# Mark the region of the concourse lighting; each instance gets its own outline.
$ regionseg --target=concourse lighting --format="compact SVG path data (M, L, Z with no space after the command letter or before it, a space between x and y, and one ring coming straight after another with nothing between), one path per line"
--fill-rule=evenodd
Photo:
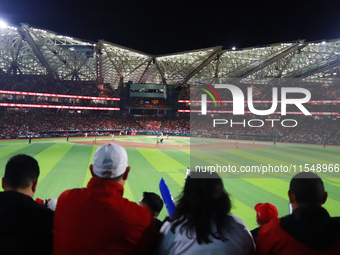
M7 24L2 20L0 20L0 28L7 28Z

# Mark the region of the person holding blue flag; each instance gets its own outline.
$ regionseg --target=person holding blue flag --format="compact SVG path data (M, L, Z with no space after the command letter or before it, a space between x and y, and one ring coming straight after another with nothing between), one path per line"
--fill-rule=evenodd
M191 172L187 179L182 193L176 205L174 214L169 221L165 222L160 231L162 235L156 254L162 255L187 254L203 255L210 254L225 254L242 255L255 253L255 246L251 235L248 229L240 218L234 215L230 214L231 206L231 202L228 194L224 188L222 180L217 173L207 172Z

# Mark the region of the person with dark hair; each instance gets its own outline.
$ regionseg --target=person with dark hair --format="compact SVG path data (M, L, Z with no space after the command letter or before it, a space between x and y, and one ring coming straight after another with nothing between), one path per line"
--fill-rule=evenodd
M218 174L207 172L192 172L185 184L184 189L177 203L174 216L170 222L165 222L160 231L163 236L161 239L157 254L193 254L197 255L230 254L236 255L241 254L254 254L254 243L249 231L240 218L230 214L231 206L231 202L228 194L225 189L222 181Z
M86 188L78 189L66 190L59 196L55 212L54 227L53 231L54 235L54 255L68 255L80 254L84 255L101 254L134 254L132 255L144 254L149 251L154 243L157 233L157 228L148 208L142 207L133 202L123 198L124 186L130 171L128 164L128 156L126 151L122 146L115 144L107 144L98 148L95 153L93 159L93 164L89 165L92 176Z
M0 254L30 254L34 255L51 254L53 246L53 237L52 233L53 223L53 218L54 214L52 210L48 209L43 205L39 204L32 199L35 193L40 172L38 163L35 159L27 155L21 154L12 157L6 164L4 176L2 179L2 186L5 192L0 192Z
M288 193L289 199L293 209L292 214L282 218L272 219L269 223L265 225L258 231L257 254L287 254L316 255L323 254L331 255L339 254L340 246L340 222L339 218L332 218L322 206L326 202L327 194L325 191L323 182L319 176L310 172L301 172L294 176L291 181Z
M143 192L143 196L139 203L140 206L144 206L148 207L151 213L151 214L155 220L156 224L158 229L160 229L163 223L158 218L159 215L163 207L163 201L160 196L155 193L151 192Z

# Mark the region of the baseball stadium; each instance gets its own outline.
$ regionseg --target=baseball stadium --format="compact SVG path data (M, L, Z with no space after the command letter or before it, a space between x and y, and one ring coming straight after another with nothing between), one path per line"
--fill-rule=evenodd
M241 218L249 229L257 228L254 205L267 202L276 206L280 217L289 214L289 201L288 194L290 179L299 172L314 172L323 179L328 198L324 206L331 216L338 216L340 205L340 69L340 39L313 41L299 40L239 49L225 49L219 46L208 48L155 56L102 40L93 42L68 36L26 24L16 25L1 24L0 32L0 176L4 176L5 166L10 158L18 154L28 154L39 162L40 174L34 199L58 198L64 190L86 187L91 177L89 169L95 152L99 146L110 143L119 144L126 149L131 170L124 186L124 198L138 203L146 191L161 195L159 184L162 178L167 184L175 203L183 190L187 167L193 171L202 170L208 165L216 171L224 166L238 170L232 174L226 170L220 172L226 190L230 196L232 205L231 212ZM215 84L234 84L245 96L241 103L243 115L235 115L235 96L230 90L214 89ZM169 214L165 206L158 218L162 220ZM293 103L294 99L299 100L307 99L302 104ZM207 106L204 114L202 104L204 99ZM304 89L296 92L292 87Z

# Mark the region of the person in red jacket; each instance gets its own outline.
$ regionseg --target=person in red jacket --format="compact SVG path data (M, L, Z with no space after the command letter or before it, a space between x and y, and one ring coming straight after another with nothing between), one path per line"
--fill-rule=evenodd
M270 203L257 203L254 208L256 212L256 221L258 225L258 227L252 230L251 233L255 242L257 241L258 237L258 232L263 225L267 224L270 220L275 219L278 217L278 212L277 207Z
M124 148L116 144L107 144L98 148L94 155L93 162L90 168L93 177L88 183L87 188L67 190L60 195L57 205L55 213L53 235L54 233L54 255L95 254L143 254L147 252L153 244L157 234L157 229L154 221L148 208L140 206L123 198L124 184L127 179L130 169L128 165L128 157Z
M301 172L293 177L290 183L290 187L288 193L289 199L293 209L292 214L281 218L273 219L262 227L258 232L257 250L257 254L278 254L321 255L332 255L339 254L340 248L340 223L339 218L332 218L322 206L326 201L327 197L322 180L316 174L309 172Z

